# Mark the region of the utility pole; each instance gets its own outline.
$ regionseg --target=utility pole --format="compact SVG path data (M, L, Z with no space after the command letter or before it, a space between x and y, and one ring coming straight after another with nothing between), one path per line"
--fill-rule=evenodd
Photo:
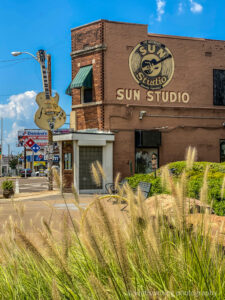
M7 171L9 177L10 174L9 169L10 153L10 144L8 144L8 173Z
M1 151L0 166L0 175L2 178L2 167L3 163L2 165L3 159L2 160L3 156L3 119L1 116Z
M48 190L53 190L53 177L52 170L53 160L54 151L53 142L53 138L52 131L50 130L48 130L48 172ZM51 57L48 53L47 58L47 65L48 79L49 89L50 97L52 93L51 78ZM53 153L51 153L52 151Z

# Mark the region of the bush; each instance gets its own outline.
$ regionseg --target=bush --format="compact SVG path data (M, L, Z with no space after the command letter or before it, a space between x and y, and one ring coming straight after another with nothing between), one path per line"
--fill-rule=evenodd
M151 196L155 194L168 193L162 186L160 177L157 176L155 179L155 173L150 173L152 174L135 174L134 176L126 178L128 181L129 185L133 188L137 188L138 184L141 182L150 182L152 185L150 191L149 196Z
M213 200L214 202L213 206L219 215L225 215L225 205L221 203L222 204L216 204L222 200L225 200L225 192L223 198L221 198L221 189L225 175L225 163L196 162L195 162L192 169L186 170L187 182L187 196L193 198L199 199L200 195L200 191L202 186L204 174L207 166L209 167L208 172L207 182L208 186L208 201L210 204ZM168 193L162 186L160 177L155 178L154 172L150 174L135 174L134 176L127 178L130 185L133 188L137 187L138 183L141 181L151 182L152 184L151 190L149 196L151 196L155 194ZM177 161L179 162L174 162L167 165L174 179L178 179L186 168L186 161ZM160 168L157 172L158 176L161 172Z
M14 187L13 182L14 181L10 180L6 179L6 180L2 182L2 188L3 190L7 190L12 191Z

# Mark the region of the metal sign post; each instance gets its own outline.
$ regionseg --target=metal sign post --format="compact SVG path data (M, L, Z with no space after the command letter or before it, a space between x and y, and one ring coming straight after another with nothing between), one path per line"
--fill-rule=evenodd
M52 170L53 160L50 159L50 155L48 155L48 190L53 190L53 177ZM47 55L47 67L48 77L49 89L50 97L52 93L51 80L51 56L49 55ZM50 148L52 147L53 149L53 138L52 131L50 130L48 130L48 152L50 152ZM54 153L54 150L53 151Z

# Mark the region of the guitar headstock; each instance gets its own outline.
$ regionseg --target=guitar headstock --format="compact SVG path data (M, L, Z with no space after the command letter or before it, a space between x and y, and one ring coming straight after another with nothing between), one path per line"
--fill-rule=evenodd
M41 49L42 50L38 50L37 53L37 57L39 62L41 63L45 63L46 57L46 51Z

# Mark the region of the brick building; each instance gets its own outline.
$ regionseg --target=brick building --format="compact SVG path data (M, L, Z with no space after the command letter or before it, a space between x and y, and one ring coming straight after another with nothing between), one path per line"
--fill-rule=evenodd
M148 32L147 25L116 22L102 20L71 29L72 47L72 80L66 92L72 96L71 127L75 132L65 135L54 136L54 140L59 142L61 146L62 164L62 176L67 187L73 182L80 191L88 191L96 189L90 178L89 167L91 161L100 160L103 164L107 176L100 189L104 189L105 182L110 182L119 171L123 177L130 175L134 172L151 172L155 166L152 157L157 159L156 165L160 166L172 161L183 160L186 148L190 145L197 148L199 161L210 161L219 162L225 159L225 42L221 41L154 34ZM69 160L70 167L66 168Z

